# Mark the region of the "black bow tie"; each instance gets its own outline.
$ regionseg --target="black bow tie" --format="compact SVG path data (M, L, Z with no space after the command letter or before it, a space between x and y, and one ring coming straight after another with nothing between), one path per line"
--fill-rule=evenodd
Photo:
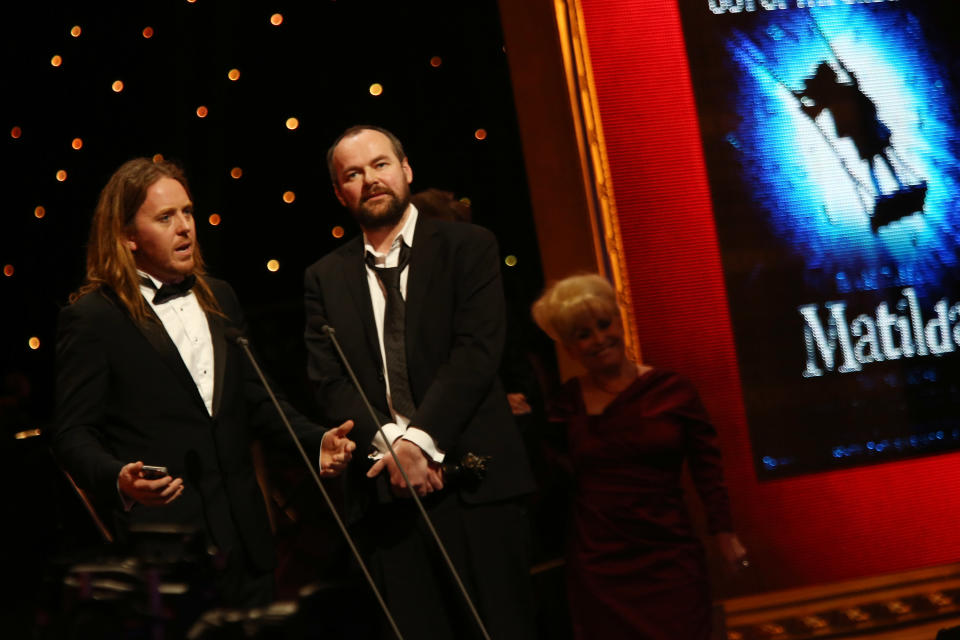
M187 295L196 282L196 275L190 274L181 281L177 283L167 283L162 285L158 289L152 279L145 277L141 277L142 284L156 290L153 300L153 304L158 305L175 298Z

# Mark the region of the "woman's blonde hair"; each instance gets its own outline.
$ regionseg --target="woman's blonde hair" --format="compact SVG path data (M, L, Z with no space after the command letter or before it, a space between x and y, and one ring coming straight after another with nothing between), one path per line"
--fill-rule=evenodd
M87 249L87 267L85 283L69 297L71 304L84 295L102 288L109 288L134 320L141 324L150 316L140 290L140 281L134 256L127 243L127 237L135 216L145 200L149 187L164 177L178 181L192 200L186 177L179 167L167 161L155 161L150 158L136 158L123 164L111 177L102 191L93 217ZM198 277L194 290L201 307L206 311L221 315L219 305L204 278L205 270L199 247L194 237L194 275Z
M580 274L565 278L550 285L532 306L533 319L541 329L556 341L567 342L571 340L578 324L594 316L619 316L619 309L615 290L607 280L598 274Z

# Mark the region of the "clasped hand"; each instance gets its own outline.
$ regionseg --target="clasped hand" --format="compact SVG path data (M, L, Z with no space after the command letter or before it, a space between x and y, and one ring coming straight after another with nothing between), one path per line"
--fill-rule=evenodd
M435 491L443 489L443 479L440 465L430 460L420 447L412 442L401 438L394 442L393 449L409 480L411 485L419 496L423 497ZM409 497L406 483L393 457L388 452L370 468L367 474L367 478L374 478L385 469L389 472L391 489L396 497Z

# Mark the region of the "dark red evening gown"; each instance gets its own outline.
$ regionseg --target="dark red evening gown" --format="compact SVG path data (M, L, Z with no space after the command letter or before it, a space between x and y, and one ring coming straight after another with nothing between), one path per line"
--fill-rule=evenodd
M566 423L569 453L575 480L567 558L568 596L574 635L577 639L686 640L708 639L710 632L711 603L703 549L695 534L681 494L681 468L685 459L705 508L710 532L731 531L729 500L723 482L720 456L715 432L692 384L677 374L653 369L644 373L599 415L587 415L577 378L567 382L551 416Z

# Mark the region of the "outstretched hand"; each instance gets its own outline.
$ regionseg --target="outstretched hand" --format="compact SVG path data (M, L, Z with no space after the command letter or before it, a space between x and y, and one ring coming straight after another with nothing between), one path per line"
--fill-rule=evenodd
M149 506L160 506L168 504L176 499L182 494L184 487L182 478L173 478L169 475L156 479L150 480L145 477L143 471L143 461L137 461L123 466L118 477L118 487L121 493L130 500Z
M354 425L353 420L348 420L336 428L329 430L323 437L321 447L321 462L320 477L333 477L339 475L346 467L352 458L352 454L356 447L355 443L347 438L347 434L351 431Z

